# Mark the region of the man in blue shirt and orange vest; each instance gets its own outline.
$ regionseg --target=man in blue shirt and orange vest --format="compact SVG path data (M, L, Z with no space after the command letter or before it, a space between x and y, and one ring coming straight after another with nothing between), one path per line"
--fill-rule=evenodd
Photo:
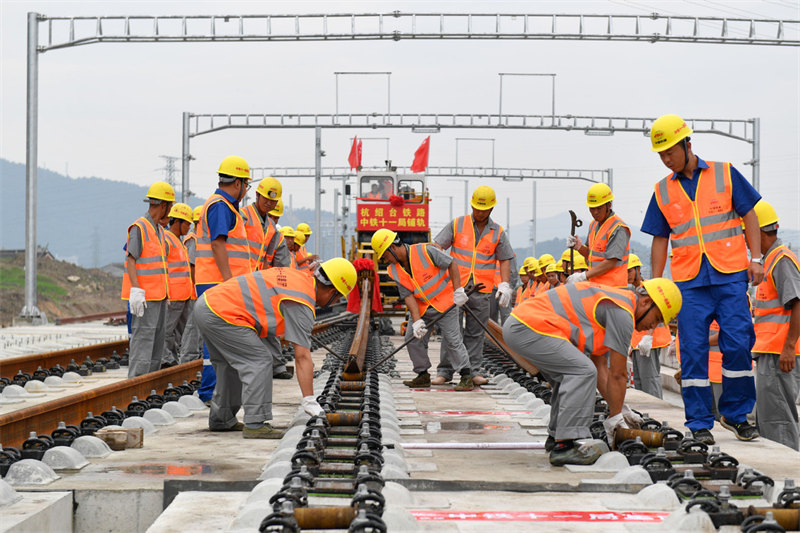
M185 203L175 203L169 213L168 227L165 232L168 278L168 294L169 298L166 322L166 334L164 350L162 357L162 368L178 364L179 352L185 328L192 308L189 304L196 299L187 250L180 239L187 234L192 224L192 208Z
M249 243L243 218L239 212L239 203L250 188L250 171L248 163L242 158L237 156L228 156L222 161L218 170L218 188L205 202L202 215L197 228L197 253L195 270L197 294L198 298L208 289L233 277L252 272L255 261L251 259ZM207 403L210 401L216 380L213 367L210 362L208 350L204 347L201 386L198 392L200 399Z
M755 337L746 294L748 280L754 285L761 283L764 273L757 217L753 208L761 196L729 162L704 161L694 154L690 140L691 128L678 115L664 115L655 121L651 129L651 145L672 173L657 183L641 229L652 236L651 261L654 277L662 276L666 262L668 246L672 246L671 274L683 294L684 304L678 319L682 355L681 364L682 394L685 406L686 424L696 439L708 444L715 443L710 431L714 424L711 389L708 372L708 334L711 321L716 319L720 327L719 345L723 355L723 391L719 401L720 423L740 440L751 440L758 437L758 430L747 422L746 415L752 411L756 398L751 353ZM749 245L751 260L746 254Z
M159 181L150 186L144 201L149 204L147 213L129 226L126 247L126 274L123 278L121 298L128 301L131 315L131 334L129 350L130 358L128 377L134 377L159 370L164 347L167 304L167 268L164 229L160 224L161 220L166 218L175 199L174 189L167 182Z
M458 310L449 308L454 304L459 307L467 303L468 297L460 282L460 275L453 259L436 246L428 243L408 245L401 242L396 232L386 229L380 229L372 235L371 243L376 259L389 263L387 270L389 275L397 284L400 297L405 302L412 319L412 326L406 330L406 341L415 338L407 347L417 377L403 382L407 387L427 387L432 385L428 369L432 366L428 355L428 343L430 332L423 317L431 321L444 314L438 321L442 335L442 348L447 347L453 355L453 368L461 373L461 381L455 386L455 391L468 391L474 389L468 356L458 322Z
M494 272L499 261L501 280L497 287L497 297L500 307L509 307L513 291L510 285L510 264L514 253L504 229L489 217L497 202L494 190L490 186L483 185L476 188L471 199L472 213L455 219L442 229L435 239L435 243L445 249L451 248L450 253L459 271L461 282L465 288L482 283L484 288L471 294L467 306L484 326L488 325L489 313L489 299L494 286ZM470 358L470 366L474 384L480 386L489 381L478 373L482 364L484 337L483 330L472 314L467 313L463 339ZM436 378L432 379L432 384L443 384L451 379L454 371L449 350L444 347Z

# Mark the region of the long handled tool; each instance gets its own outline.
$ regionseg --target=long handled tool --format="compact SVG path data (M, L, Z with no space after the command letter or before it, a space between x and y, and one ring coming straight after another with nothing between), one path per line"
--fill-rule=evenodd
M413 335L392 352L386 356L370 368L369 371L373 370L389 359L398 352L416 339ZM448 313L457 307L455 303L446 310L428 323L426 323L426 328L430 329L432 326ZM483 284L477 284L465 290L467 296L485 287ZM466 306L462 307L466 309Z
M575 237L575 229L582 226L582 222L577 216L574 211L570 210L569 211L571 218L571 227L570 234ZM570 262L569 275L572 275L574 272L574 248L570 247Z

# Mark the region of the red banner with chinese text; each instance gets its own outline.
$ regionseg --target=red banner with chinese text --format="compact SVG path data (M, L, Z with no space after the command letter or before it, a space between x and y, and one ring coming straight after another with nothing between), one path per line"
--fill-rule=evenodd
M387 203L362 203L357 205L357 231L372 231L384 228L396 231L427 231L429 228L427 204L407 204L401 207L394 207Z

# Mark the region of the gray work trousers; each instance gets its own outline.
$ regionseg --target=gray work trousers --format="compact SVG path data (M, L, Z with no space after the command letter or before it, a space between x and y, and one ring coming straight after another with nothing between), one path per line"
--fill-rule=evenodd
M503 327L503 337L508 346L543 371L553 386L550 420L550 435L557 440L579 439L592 437L589 428L593 419L597 373L595 366L587 356L566 340L539 334L512 316L506 322Z
M134 377L156 371L160 369L165 336L167 308L167 299L158 301L147 301L143 316L139 317L133 315L131 322L131 336L129 344L129 359L128 378Z
M663 400L663 393L660 369L660 358L662 348L652 348L648 356L641 355L638 349L633 350L631 354L633 369L634 388Z
M164 348L161 361L164 364L173 365L178 363L180 346L182 342L182 336L188 320L190 309L189 304L192 300L186 300L182 301L169 301L167 307L167 313Z
M281 343L278 337L271 336L271 337L262 338L262 341L267 348L272 358L273 363L272 370L272 376L287 371L286 364L286 359L283 355Z
M450 309L437 323L441 331L442 338L441 349L442 353L448 347L452 358L454 370L460 372L469 372L469 357L462 336L458 321L458 309ZM428 343L433 328L428 328L428 333L420 339L414 339L406 346L413 365L413 370L417 373L425 372L432 366L428 354ZM432 306L428 307L423 317L427 324L442 314ZM413 328L406 327L405 341L414 338Z
M194 319L193 312L196 300L187 300L188 314L188 318L181 339L179 357L179 363L184 363L201 358L203 341L202 340Z
M205 303L205 296L197 300L194 312L195 321L205 341L216 376L216 384L211 401L209 417L209 427L213 429L224 429L232 427L237 423L236 414L242 406L244 408L244 424L258 424L272 419L272 358L261 339L253 329L228 323L212 312Z
M800 364L796 364L793 370L789 373L783 372L779 367L779 354L753 354L757 356L756 365L756 417L758 430L761 436L784 445L795 450L799 449L800 432L798 428L798 411L796 402L800 388Z
M484 340L485 334L480 324L470 313L460 310L459 314L464 313L466 320L466 325L463 331L463 343L469 355L469 365L473 377L477 375L482 365ZM490 293L476 293L471 293L465 306L470 308L483 325L487 325L489 318L489 305ZM451 353L450 348L442 345L440 362L437 368L437 374L451 380L454 374L453 360L457 359L456 355ZM461 324L460 315L457 324Z

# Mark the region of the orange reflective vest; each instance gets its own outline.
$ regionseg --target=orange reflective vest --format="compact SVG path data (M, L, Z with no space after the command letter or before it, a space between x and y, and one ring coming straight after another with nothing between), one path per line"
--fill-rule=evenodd
M670 175L658 182L655 187L655 198L660 209L671 228L671 244L673 255L670 267L674 281L686 281L692 279L698 274L704 253L715 269L726 274L745 270L748 266L747 249L740 218L733 207L730 163L707 161L709 167L700 171L694 202L690 199L677 179L672 179Z
M300 262L306 259L309 255L305 249L305 245L301 245L295 254L295 258L297 262L296 268L307 273L310 273L310 269L311 261L306 261L300 265Z
M502 227L496 224L477 241L471 214L457 218L453 221L454 235L451 251L451 255L458 268L462 285L464 285L472 278L475 284L484 284L484 289L479 292L488 293L492 292L495 270L497 261L495 251L503 231Z
M167 258L168 282L168 295L170 301L183 301L196 298L191 277L190 265L188 261L188 253L183 243L171 231L165 230L165 236L169 243L169 252Z
M251 261L249 242L243 219L239 212L222 196L218 194L212 194L204 205L201 218L197 225L197 240L195 269L195 278L196 284L214 284L223 282L222 276L217 266L213 255L210 238L208 234L208 224L207 215L208 209L213 203L222 202L235 214L235 226L228 232L225 244L228 255L228 263L233 277L251 272L255 261Z
M528 285L520 285L516 290L515 292L514 303L515 306L521 303L524 299L523 294L527 286Z
M774 269L780 259L784 258L792 262L800 270L800 263L796 255L784 245L780 245L769 252L764 262L765 274L764 281L757 286L755 303L753 311L756 340L752 351L758 353L781 354L790 327L791 311L784 308L780 301L774 278ZM795 349L796 355L800 355L800 340L799 339Z
M672 340L671 334L669 328L663 324L659 324L652 332L653 339L652 348L660 348L669 346ZM640 331L634 330L631 345L632 349L637 349L638 344L640 343L642 339L648 332L646 331Z
M709 343L708 373L709 381L715 383L722 383L722 362L723 356L719 344L713 345ZM720 328L715 319L711 324L709 330L709 338L712 334L719 333ZM681 360L679 336L676 336L676 356L679 364Z
M142 254L136 261L136 273L139 287L145 290L145 299L149 301L159 301L167 298L167 267L164 249L164 229L160 226L154 227L152 223L143 216L128 227L128 240L130 235L130 231L133 226L138 226L141 232L142 242ZM123 275L121 295L122 300L128 300L130 295L131 283L127 272Z
M307 306L315 313L315 279L292 269L279 267L247 274L230 279L207 290L204 294L206 304L212 312L230 324L251 328L261 337L284 335L284 319L279 307L282 301L293 301Z
M628 240L624 256L618 260L617 265L609 271L599 276L593 276L589 281L618 288L627 288L627 274L628 256L630 248L630 229L616 214L612 214L601 225L594 220L590 223L587 247L589 248L589 263L592 268L607 258L605 253L609 238L618 228L622 228L628 235Z
M419 308L420 316L424 315L429 305L441 313L447 310L453 303L453 289L448 269L436 266L431 259L426 249L427 244L423 243L409 246L408 251L408 258L411 271L410 275L398 264L388 265L387 272L394 281L413 293Z
M258 270L264 268L263 255L265 239L265 234L263 222L258 213L255 204L251 203L239 211L244 224L249 251L252 271Z
M609 300L627 311L634 322L635 295L631 291L595 285L585 281L573 284L561 286L526 301L512 311L511 315L530 328L540 334L567 340L587 355L600 355L608 351L603 345L606 328L598 322L595 313L598 304L604 300Z
M502 282L502 278L500 269L499 264L499 260L496 264L493 280L493 287L498 287L501 282Z

